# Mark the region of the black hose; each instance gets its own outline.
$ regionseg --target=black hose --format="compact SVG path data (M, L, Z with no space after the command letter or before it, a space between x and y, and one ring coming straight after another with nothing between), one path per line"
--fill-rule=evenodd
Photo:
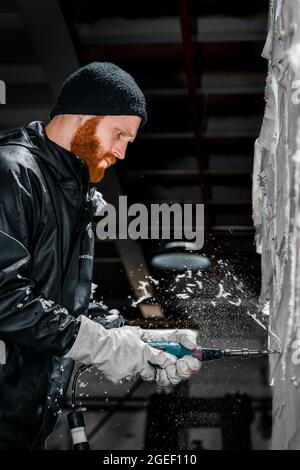
M77 382L79 375L87 369L93 366L91 365L83 365L77 370L73 379L71 393L71 397L72 409L74 410L78 408L79 408L76 403L76 390Z

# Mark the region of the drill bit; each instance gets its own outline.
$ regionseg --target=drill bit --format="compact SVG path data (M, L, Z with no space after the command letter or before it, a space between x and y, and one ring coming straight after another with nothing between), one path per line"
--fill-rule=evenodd
M243 349L236 349L238 350L232 349L225 349L221 350L221 356L228 357L232 356L239 357L260 356L266 356L272 354L281 354L277 351L271 350L250 350L246 348L241 348Z

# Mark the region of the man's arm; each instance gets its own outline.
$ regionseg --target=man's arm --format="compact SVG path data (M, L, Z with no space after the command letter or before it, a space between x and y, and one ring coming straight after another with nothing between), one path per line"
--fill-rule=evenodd
M63 306L57 304L51 299L46 299L41 295L37 294L35 282L30 276L31 255L29 251L30 241L33 231L33 226L37 224L35 218L39 216L37 208L39 204L37 199L40 195L34 189L38 183L37 176L12 159L10 162L6 157L0 159L0 299L0 337L38 351L61 356L69 350L74 341L78 327L76 320Z

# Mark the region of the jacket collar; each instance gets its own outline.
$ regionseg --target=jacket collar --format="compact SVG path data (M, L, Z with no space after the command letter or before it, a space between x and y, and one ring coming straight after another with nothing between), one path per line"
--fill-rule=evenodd
M31 150L53 168L57 178L60 183L74 184L74 178L88 187L89 177L89 172L86 163L83 161L76 155L70 151L60 146L48 138L45 131L45 124L41 121L34 121L23 128L26 139Z
M69 186L73 186L79 184L83 185L87 189L86 200L86 206L91 216L99 216L102 208L107 204L102 195L95 187L89 189L89 172L86 163L73 153L65 149L49 139L46 134L45 129L45 124L40 121L35 121L22 128L7 132L1 136L0 145L18 145L26 148L51 166L59 183Z

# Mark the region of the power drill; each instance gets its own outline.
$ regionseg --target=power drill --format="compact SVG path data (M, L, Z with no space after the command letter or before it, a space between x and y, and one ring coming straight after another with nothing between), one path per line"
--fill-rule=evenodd
M151 341L147 343L151 346L151 347L162 350L177 357L178 358L182 358L183 356L190 355L196 358L200 361L206 361L219 359L223 357L252 357L267 356L271 354L280 354L280 352L271 350L250 350L246 348L238 349L229 349L213 348L209 348L198 346L193 350L186 348L180 344L175 342L161 341Z

